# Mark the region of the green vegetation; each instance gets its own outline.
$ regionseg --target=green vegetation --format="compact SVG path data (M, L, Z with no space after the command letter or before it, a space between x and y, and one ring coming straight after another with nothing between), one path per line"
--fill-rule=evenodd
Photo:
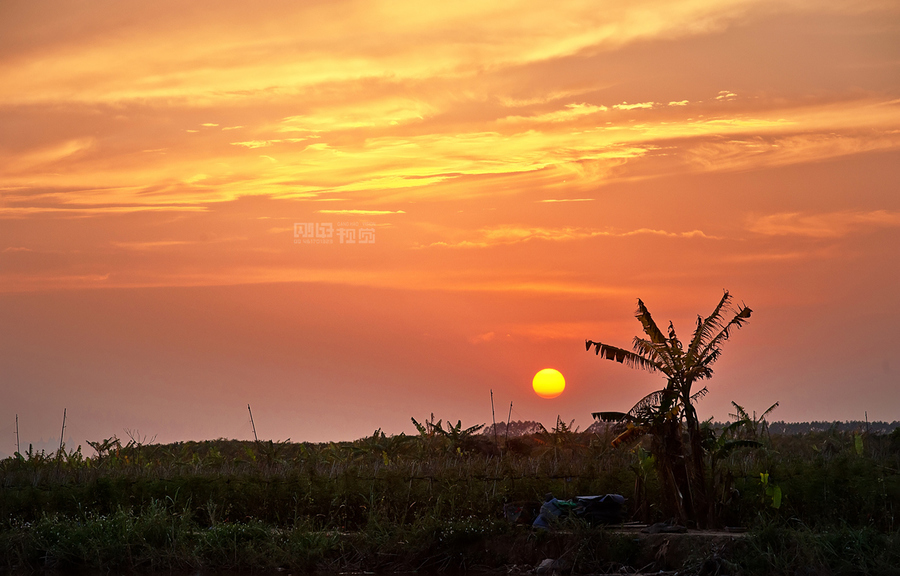
M631 449L611 447L614 431L576 432L560 420L553 429L511 439L497 447L492 436L474 434L478 429L435 423L433 418L420 426L417 436L387 436L380 431L354 442L319 444L228 441L186 442L166 445L123 443L113 438L92 443L98 454L85 458L80 449L52 454L30 452L0 461L0 555L7 569L94 567L129 569L228 568L290 568L294 570L427 570L494 569L564 556L577 573L656 563L630 536L570 523L565 534L544 534L508 524L501 516L505 502L538 503L548 491L560 498L614 492L628 497L633 517L650 522L666 519L647 441ZM718 509L726 525L751 527L751 533L728 559L749 574L792 573L803 566L827 566L836 573L877 574L900 562L900 538L895 515L900 499L900 432L884 435L832 430L792 436L758 434L755 442L720 451L710 473L719 476ZM697 565L722 553L711 550L687 559Z

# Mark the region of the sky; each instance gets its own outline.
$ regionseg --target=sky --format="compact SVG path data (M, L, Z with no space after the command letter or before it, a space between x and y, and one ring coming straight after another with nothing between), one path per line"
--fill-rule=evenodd
M752 412L780 403L771 420L900 420L900 53L900 4L875 0L695 0L454 2L441 6L403 0L274 2L72 1L63 4L4 0L0 13L0 454L15 452L17 415L21 443L56 448L65 409L67 446L115 436L159 441L252 437L248 403L261 439L304 441L350 440L382 431L415 433L410 417L490 424L492 391L496 418L591 425L591 411L624 410L665 383L661 377L598 358L583 348L586 338L628 348L641 327L633 316L640 297L662 326L672 321L684 340L727 290L754 311L750 322L726 343L698 413L726 421L734 401ZM560 370L568 382L562 396L543 400L531 390L531 377L543 367Z

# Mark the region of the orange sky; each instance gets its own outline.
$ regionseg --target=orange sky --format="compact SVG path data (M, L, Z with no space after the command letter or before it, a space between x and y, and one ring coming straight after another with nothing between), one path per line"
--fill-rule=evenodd
M409 417L490 421L490 389L504 418L511 400L514 419L590 421L591 410L624 410L663 381L585 353L585 338L627 346L640 327L632 314L640 296L661 323L673 320L684 336L698 313L709 313L725 287L755 311L751 323L728 343L700 414L725 419L732 400L758 412L780 400L775 419L900 419L900 337L895 335L900 316L900 9L895 2L815 1L458 2L429 10L420 1L308 2L74 2L62 5L19 1L0 3L0 454L15 450L14 419L18 413L23 440L55 437L65 407L72 443L134 431L161 440L251 436L245 405L252 404L261 437L299 440L352 439L379 429L412 432ZM560 369L569 381L564 395L544 401L531 392L531 376L545 366ZM297 223L332 224L331 244L294 242ZM340 243L337 229L372 230L373 243Z

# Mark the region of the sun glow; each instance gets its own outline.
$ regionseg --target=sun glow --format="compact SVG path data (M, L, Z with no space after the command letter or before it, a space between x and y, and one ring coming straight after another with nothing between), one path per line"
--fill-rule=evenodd
M550 368L546 368L537 372L533 379L533 388L537 395L547 399L555 398L561 394L565 388L565 380L562 374L557 370Z

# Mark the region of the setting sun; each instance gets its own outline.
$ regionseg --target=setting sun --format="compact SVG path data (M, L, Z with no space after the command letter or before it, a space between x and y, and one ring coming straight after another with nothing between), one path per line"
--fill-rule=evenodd
M540 396L547 399L554 398L560 395L565 390L565 380L562 374L557 370L550 368L539 370L533 379L533 390Z

